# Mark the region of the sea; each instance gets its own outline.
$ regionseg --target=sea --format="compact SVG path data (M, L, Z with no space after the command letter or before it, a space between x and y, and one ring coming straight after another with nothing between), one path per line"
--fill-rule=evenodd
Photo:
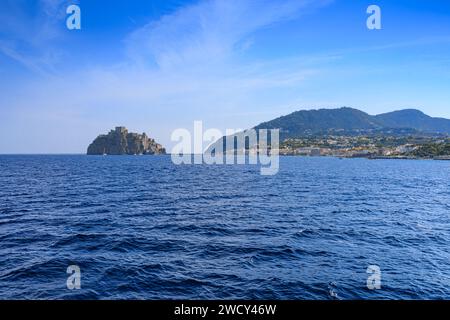
M262 176L258 165L174 165L169 156L9 155L0 157L0 299L281 299L285 300L418 299L450 299L450 162L427 160L379 160L314 157L281 157L278 175Z

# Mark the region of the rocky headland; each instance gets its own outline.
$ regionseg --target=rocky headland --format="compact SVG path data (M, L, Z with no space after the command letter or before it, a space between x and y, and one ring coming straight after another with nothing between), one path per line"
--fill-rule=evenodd
M108 134L99 135L89 146L87 150L87 155L152 155L165 154L166 152L162 145L155 142L155 140L149 137L144 133L140 134L136 133L129 133L125 127L116 127L115 130L111 130Z

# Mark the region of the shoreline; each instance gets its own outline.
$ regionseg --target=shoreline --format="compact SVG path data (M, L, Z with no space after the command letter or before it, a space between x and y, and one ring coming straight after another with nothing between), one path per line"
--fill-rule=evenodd
M326 155L306 155L284 154L279 154L280 157L289 157L312 158L325 158L348 159L356 159L379 160L425 160L446 161L450 161L450 156L423 157L401 156L390 157L388 156L348 156ZM89 155L85 153L45 153L39 154L41 153L19 154L9 153L7 154L0 154L0 156L75 156L98 157L121 157L125 156L130 157L136 157L142 155L130 155L126 154L120 155ZM150 157L161 156L171 156L170 152L165 154L143 155L144 156ZM190 154L191 156L195 156L197 154Z
M442 156L434 157L422 157L400 156L393 157L385 156L375 156L371 157L369 156L365 157L361 156L345 156L323 155L311 156L299 155L295 155L283 154L279 156L293 157L314 158L327 158L350 159L356 159L379 160L425 160L446 161L450 161L450 156L446 156L440 157Z

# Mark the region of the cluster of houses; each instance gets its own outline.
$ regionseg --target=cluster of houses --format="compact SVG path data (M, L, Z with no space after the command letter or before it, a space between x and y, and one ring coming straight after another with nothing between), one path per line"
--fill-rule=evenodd
M302 146L298 147L289 143L282 145L279 151L281 155L315 156L353 157L387 157L406 156L418 148L418 146L411 144L407 144L395 146L383 146L381 147L373 144L361 145L353 145L349 143L348 145L342 144L332 144L328 143L327 146L320 145Z

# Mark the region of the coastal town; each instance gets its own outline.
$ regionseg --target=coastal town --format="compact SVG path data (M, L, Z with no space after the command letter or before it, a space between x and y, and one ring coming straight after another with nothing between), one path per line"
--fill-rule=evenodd
M291 139L284 140L280 145L279 155L305 156L327 156L347 158L363 158L378 159L382 158L397 159L425 159L450 160L450 137L446 136L387 136L383 135L379 136L347 136L332 135L328 136L315 136Z

